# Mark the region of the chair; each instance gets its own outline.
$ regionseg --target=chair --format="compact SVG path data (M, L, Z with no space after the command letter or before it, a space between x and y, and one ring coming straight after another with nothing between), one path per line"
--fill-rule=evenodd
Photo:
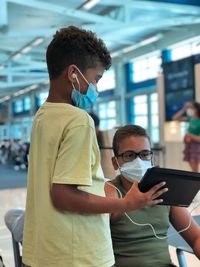
M0 254L0 267L5 267L4 263L3 262L2 256Z
M21 246L20 242L17 242L14 238L13 233L12 235L12 239L13 249L14 257L15 267L21 267L22 265L22 257L20 248Z
M14 256L15 267L21 267L23 266L22 261L22 245L21 245L23 233L24 217L25 212L21 209L12 209L8 211L7 211L4 217L5 224L10 232L12 237L13 252Z
M192 249L179 234L174 235L174 233L177 233L175 229L171 226L170 227L168 233L169 236L168 241L169 245L176 247L176 253L179 264L180 267L187 267L187 263L186 258L184 252L185 252L189 253L194 254ZM193 216L194 220L200 225L200 217L199 215L197 216Z

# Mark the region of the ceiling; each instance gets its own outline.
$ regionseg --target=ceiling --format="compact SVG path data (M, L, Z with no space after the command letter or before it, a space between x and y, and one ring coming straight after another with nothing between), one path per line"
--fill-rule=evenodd
M173 4L168 2L176 2L167 0L163 1L123 0L101 0L89 10L85 10L83 4L87 1L81 0L0 0L0 102L4 101L9 96L20 94L30 90L34 90L48 83L48 75L45 60L45 56L46 48L56 30L61 27L72 25L79 26L96 32L106 43L113 57L113 61L120 61L125 62L130 58L151 51L158 49L163 49L175 42L194 36L200 35L200 3L197 4L198 0L189 1L185 0L179 0L178 2L188 2L188 4Z

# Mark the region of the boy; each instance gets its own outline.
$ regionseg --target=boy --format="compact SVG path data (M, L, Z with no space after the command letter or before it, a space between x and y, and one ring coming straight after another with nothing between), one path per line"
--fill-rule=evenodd
M129 219L124 213L118 212L111 213L110 221L111 233L115 258L115 266L118 267L152 267L150 266L165 267L174 266L171 261L168 249L167 234L170 222L178 232L187 227L191 219L191 225L188 230L181 233L182 236L193 249L196 256L200 259L200 228L191 217L186 208L172 206L156 205L158 206L144 207L143 209L132 211L128 213ZM150 140L145 130L141 127L137 125L128 125L118 129L113 138L113 148L114 156L112 159L113 166L115 170L120 170L120 175L115 178L112 182L120 191L124 198L134 183L140 180L148 168L152 167L152 155ZM117 190L106 183L106 195L115 199L119 199L119 194ZM132 221L142 224L152 224L158 237L157 239L149 225L135 225Z
M111 267L114 263L108 213L118 211L122 212L158 203L163 200L155 200L164 190L158 190L162 187L163 183L144 194L139 191L137 185L133 187L124 199L111 199L105 197L103 173L100 164L100 155L95 133L93 120L85 110L89 109L94 103L98 95L96 86L99 80L111 64L110 54L102 41L96 37L94 33L71 26L57 32L47 49L46 57L50 81L49 94L47 100L38 111L33 121L29 158L27 199L23 243L23 262L27 265L33 267L67 267Z

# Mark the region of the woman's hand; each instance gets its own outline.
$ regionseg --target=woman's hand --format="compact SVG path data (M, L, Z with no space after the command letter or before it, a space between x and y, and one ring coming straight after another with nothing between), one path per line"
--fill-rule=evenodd
M188 143L192 141L192 135L190 134L186 134L184 138L184 143Z

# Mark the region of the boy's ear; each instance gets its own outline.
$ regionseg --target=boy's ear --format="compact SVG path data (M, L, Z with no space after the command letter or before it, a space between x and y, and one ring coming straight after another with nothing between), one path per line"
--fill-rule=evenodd
M77 78L76 69L74 64L72 64L68 66L66 73L67 76L69 81L74 82L75 82Z
M112 163L114 170L118 170L119 166L118 168L118 165L116 157L113 156L112 159Z

